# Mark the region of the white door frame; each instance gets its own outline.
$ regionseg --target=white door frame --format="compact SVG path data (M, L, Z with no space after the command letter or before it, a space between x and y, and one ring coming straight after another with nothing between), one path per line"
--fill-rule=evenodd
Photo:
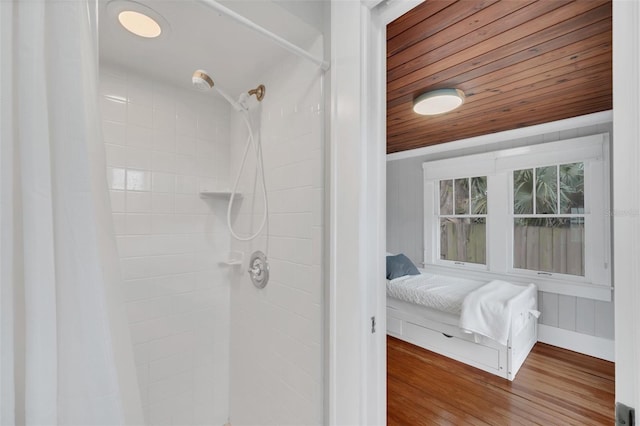
M366 286L366 232L368 223L359 223L369 194L363 191L365 187L368 146L365 142L364 107L361 79L363 75L361 58L364 53L361 44L361 24L369 18L358 1L336 1L331 4L330 144L329 142L329 275L328 368L327 411L324 424L335 425L363 425L366 418L366 348L370 339L366 329L366 318L369 313L364 300L367 295Z
M384 238L377 234L383 219L380 180L369 182L373 170L377 173L382 172L379 161L372 163L371 158L382 157L379 136L374 134L375 143L369 144L367 126L367 83L370 77L364 68L366 30L370 21L369 9L358 1L334 1L331 5L331 103L329 192L329 263L328 382L326 424L335 425L383 424L384 404L374 407L369 400L379 398L380 388L375 386L385 381L378 375L380 371L375 360L386 358L380 352L380 331L371 334L371 317L379 318L378 309L370 303L377 296L366 288L382 267L371 260L385 249L378 246Z
M421 0L369 0L357 1L333 0L331 7L331 120L329 188L329 292L327 396L325 423L333 425L381 425L386 423L386 358L384 258L386 243L386 106L386 54L384 49L386 24L419 4ZM640 172L640 84L638 80L640 69L640 5L637 1L613 0L614 98L613 177L614 268L616 320L616 400L640 410L640 312ZM372 335L369 322L372 315L377 318L377 331Z
M613 191L613 259L614 275L616 388L615 392L616 400L635 408L637 413L640 408L640 318L640 261L640 81L640 3L636 1L614 0L613 5L613 147L612 151Z
M382 425L386 423L386 303L385 280L386 216L386 24L423 1L396 1L382 7L379 0L348 1L338 0L331 3L331 110L329 190L329 284L328 357L325 423L332 425ZM371 332L371 317L376 320L376 333Z

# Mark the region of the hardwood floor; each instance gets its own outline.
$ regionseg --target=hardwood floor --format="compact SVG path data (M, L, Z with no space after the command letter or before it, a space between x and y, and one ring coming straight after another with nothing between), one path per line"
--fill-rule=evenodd
M387 337L388 405L387 425L549 425L614 425L614 364L541 343L537 343L513 382L498 377L391 337Z

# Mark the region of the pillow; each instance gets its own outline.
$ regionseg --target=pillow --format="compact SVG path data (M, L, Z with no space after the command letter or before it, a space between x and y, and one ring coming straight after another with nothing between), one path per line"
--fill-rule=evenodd
M414 264L403 254L399 254L394 256L386 256L386 278L389 280L408 275L419 275L420 273Z

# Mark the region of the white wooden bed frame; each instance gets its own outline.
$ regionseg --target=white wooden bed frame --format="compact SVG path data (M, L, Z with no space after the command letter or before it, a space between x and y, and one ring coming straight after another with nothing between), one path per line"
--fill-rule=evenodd
M477 343L472 335L461 331L457 325L460 317L403 301L387 296L387 334L405 341L512 381L537 341L537 318L527 310L513 313L508 341L506 345L502 345L495 341L485 338Z

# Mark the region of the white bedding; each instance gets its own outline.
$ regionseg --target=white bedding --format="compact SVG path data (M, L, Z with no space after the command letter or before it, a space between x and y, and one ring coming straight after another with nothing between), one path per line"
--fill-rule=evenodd
M431 308L436 310L453 314L460 315L463 301L468 294L482 286L486 282L461 278L423 273L419 275L400 277L387 282L387 295L397 299Z

